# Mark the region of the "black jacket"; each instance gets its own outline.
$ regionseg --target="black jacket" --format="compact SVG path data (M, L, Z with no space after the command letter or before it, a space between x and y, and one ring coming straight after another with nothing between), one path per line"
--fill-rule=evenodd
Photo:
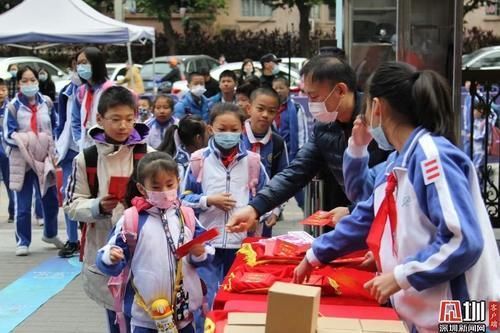
M337 122L328 124L316 123L312 134L309 140L298 152L295 158L288 167L273 177L269 184L264 187L249 204L257 210L260 216L278 206L290 198L312 180L323 167L327 167L342 190L344 190L344 182L342 168L344 151L347 148L348 140L351 134L354 120L359 113L362 104L361 102L362 94L357 93L356 98L355 109L351 122L344 124ZM370 167L386 160L388 153L379 149L373 141L369 146L370 158ZM325 192L330 191L330 188L325 188ZM334 207L325 207L326 210Z

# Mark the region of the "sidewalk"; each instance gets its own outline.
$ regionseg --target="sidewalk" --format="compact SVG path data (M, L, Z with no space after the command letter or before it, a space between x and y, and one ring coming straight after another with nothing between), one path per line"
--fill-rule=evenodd
M106 332L106 322L104 310L88 298L83 291L81 279L79 275L59 293L53 297L17 327L13 332L20 333L71 333L75 332L88 333L99 333ZM7 197L2 183L0 187L0 290L30 270L49 258L57 256L57 249L41 241L43 228L33 224L32 231L32 243L30 247L30 255L26 257L15 257L15 251L14 224L7 224ZM287 221L280 221L274 230L274 235L285 233L290 230L299 230L300 226L296 223L302 218L300 209L296 205L294 200L287 205L284 215ZM64 217L61 210L59 214L59 236L61 240L66 241Z

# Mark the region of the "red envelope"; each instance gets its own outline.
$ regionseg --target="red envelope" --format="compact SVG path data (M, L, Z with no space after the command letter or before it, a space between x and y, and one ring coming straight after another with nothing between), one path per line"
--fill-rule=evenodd
M189 252L192 247L197 244L201 244L213 239L219 235L219 233L217 229L216 228L212 228L207 231L203 232L202 234L185 244L181 246L177 249L176 253L179 258L186 256Z
M300 224L304 225L319 226L324 226L330 223L331 222L331 218L321 218L320 216L328 212L324 211L317 211L317 212L300 222Z
M365 257L351 257L353 258L337 259L329 263L329 265L332 265L336 267L347 266L358 265L362 263L365 259Z
M115 197L120 201L121 201L125 198L127 187L127 185L129 181L129 177L125 177L111 176L110 179L108 191L108 194L113 196Z

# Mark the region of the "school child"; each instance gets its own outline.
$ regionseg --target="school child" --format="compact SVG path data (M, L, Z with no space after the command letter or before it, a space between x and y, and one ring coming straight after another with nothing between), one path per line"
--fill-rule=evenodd
M202 74L197 72L189 73L188 82L189 92L186 93L179 102L176 103L174 109L174 115L177 119L181 119L185 114L191 114L199 116L207 123L209 119L209 100L203 95L206 91L205 84L205 78Z
M250 117L245 123L242 141L245 148L261 155L261 161L265 168L267 173L271 179L276 174L288 166L288 160L286 144L282 138L276 133L272 131L272 124L279 108L279 96L274 90L267 88L259 88L252 93L251 98L251 104L249 113ZM259 228L263 228L258 233L265 237L272 237L272 227L277 221L282 209L281 207L277 207L270 216Z
M9 102L7 82L0 78L0 170L3 182L5 186L9 202L8 203L8 216L7 223L13 223L15 215L15 202L14 195L13 191L9 189L9 161L8 157L6 153L6 146L4 142L3 133L3 127L4 117L5 111Z
M177 123L178 123L178 119L172 116L174 106L174 102L172 98L166 95L158 95L155 100L153 104L153 117L145 123L150 129L149 135L147 141L148 145L156 149L159 147L163 140L166 132L169 127Z
M301 131L299 133L299 121L298 114L303 112L302 108L298 104L294 103L290 96L288 81L282 77L278 77L273 80L273 88L278 94L280 98L280 106L276 117L274 123L276 130L285 141L288 149L288 156L290 163L294 160L298 150L307 140L307 124L300 127ZM299 207L304 208L304 192L301 190L295 194L295 198ZM304 115L301 119L301 124L307 123Z
M208 128L205 122L200 117L192 115L185 115L180 121L169 128L165 134L164 140L157 150L167 153L172 156L178 165L179 173L179 177L182 183L184 179L185 173L188 168L191 154L196 151L207 146L209 137Z
M53 131L56 121L56 116L51 99L39 93L37 72L26 65L17 72L17 80L20 91L8 105L5 111L4 128L4 135L5 141L9 146L9 188L15 192L16 202L16 256L28 256L31 239L31 211L33 192L33 187L42 200L44 220L44 232L42 241L53 244L58 248L62 248L64 244L57 238L57 218L58 210L57 191L55 181L55 148L53 140Z
M333 231L319 237L294 272L294 281L299 283L312 272L313 267L329 262L345 254L368 247L372 251L380 274L365 284L365 288L383 305L391 298L391 303L400 316L415 332L436 332L440 300L455 300L463 302L470 300L495 301L500 298L500 260L489 217L483 202L473 164L468 157L455 146L454 119L449 88L444 78L432 71L415 72L408 64L390 62L380 66L368 82L366 118L369 122L371 135L383 150L396 149L388 158L385 170L376 175L373 193L368 200L359 203L351 214L343 218ZM350 146L351 154L359 158L366 156L366 146Z
M235 90L237 83L237 77L233 70L224 70L219 77L219 86L220 92L213 96L209 100L209 110L215 103L236 103L235 94Z
M73 101L71 122L73 138L81 150L95 144L89 137L89 130L97 124L96 119L99 100L103 92L108 88L115 84L108 79L104 55L100 50L95 47L88 47L77 53L77 73L83 84L79 88L76 97Z
M243 240L247 236L246 232L238 233L226 233L225 226L233 211L245 206L260 188L266 183L268 178L264 168L260 162L260 155L248 150L241 143L241 136L244 126L244 117L236 104L223 103L214 105L210 115L209 129L213 133L213 137L209 139L208 147L197 151L191 155L191 162L185 178L183 204L198 209L200 222L206 229L217 228L221 234L211 242L216 249L214 260L210 266L197 269L200 275L207 285L207 292L208 302L210 307L219 285L228 271Z
M251 104L250 99L252 92L258 88L259 86L249 82L245 82L237 87L236 92L235 99L236 97L236 103L244 113L246 117L249 117L250 107Z
M123 205L115 194L110 194L118 189L110 187L110 181L115 177L129 177L138 161L150 149L144 142L149 129L145 124L135 122L137 105L133 93L124 87L117 86L109 88L102 93L98 106L96 119L99 126L94 127L88 132L96 144L81 151L75 159L73 170L67 187L66 200L64 207L65 211L72 219L83 223L82 236L80 255L83 261L82 274L84 289L88 297L106 309L109 321L110 332L117 332L117 327L114 323L115 319L115 314L113 310L113 300L107 287L107 278L94 266L97 250L106 244L109 233L123 213Z
M177 165L170 155L162 152L152 152L143 157L137 167L136 181L131 181L127 197L138 213L137 239L133 253L128 243L121 240L125 230L124 223L128 223L129 213L119 220L108 243L98 251L96 262L98 268L107 275L118 276L127 266L131 267L129 285L134 287L128 290L134 290L135 297L124 297L123 309L130 309L131 322L132 332L157 332L151 309L152 303L160 299L165 299L174 311L173 320L180 333L194 332L193 321L193 312L201 307L203 298L201 282L195 268L209 263L213 258L214 248L207 244L199 244L191 248L188 255L180 259L176 255L176 250L183 244L188 242L205 230L197 222L194 212L191 208L181 207L178 197L179 187L179 178Z
M72 69L71 76L71 82L63 88L58 97L58 109L59 121L56 130L56 149L58 153L58 165L62 168L63 178L63 186L62 190L65 195L66 187L72 170L73 162L79 151L79 148L73 138L71 125L72 119L72 106L77 93L78 88L82 83L76 71L76 55L70 59L70 64ZM65 213L66 231L68 239L63 248L59 251L58 255L64 258L71 257L79 251L80 245L78 238L78 226L77 222L71 219Z
M152 117L151 110L152 112L152 105L151 100L148 96L140 95L138 101L138 116L137 121L140 122L144 123Z

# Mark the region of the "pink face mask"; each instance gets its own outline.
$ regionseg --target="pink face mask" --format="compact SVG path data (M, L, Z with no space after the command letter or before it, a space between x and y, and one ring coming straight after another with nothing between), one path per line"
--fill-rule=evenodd
M178 204L178 196L177 194L178 188L166 191L150 191L146 190L148 198L148 202L152 205L160 209L168 209L173 206Z

